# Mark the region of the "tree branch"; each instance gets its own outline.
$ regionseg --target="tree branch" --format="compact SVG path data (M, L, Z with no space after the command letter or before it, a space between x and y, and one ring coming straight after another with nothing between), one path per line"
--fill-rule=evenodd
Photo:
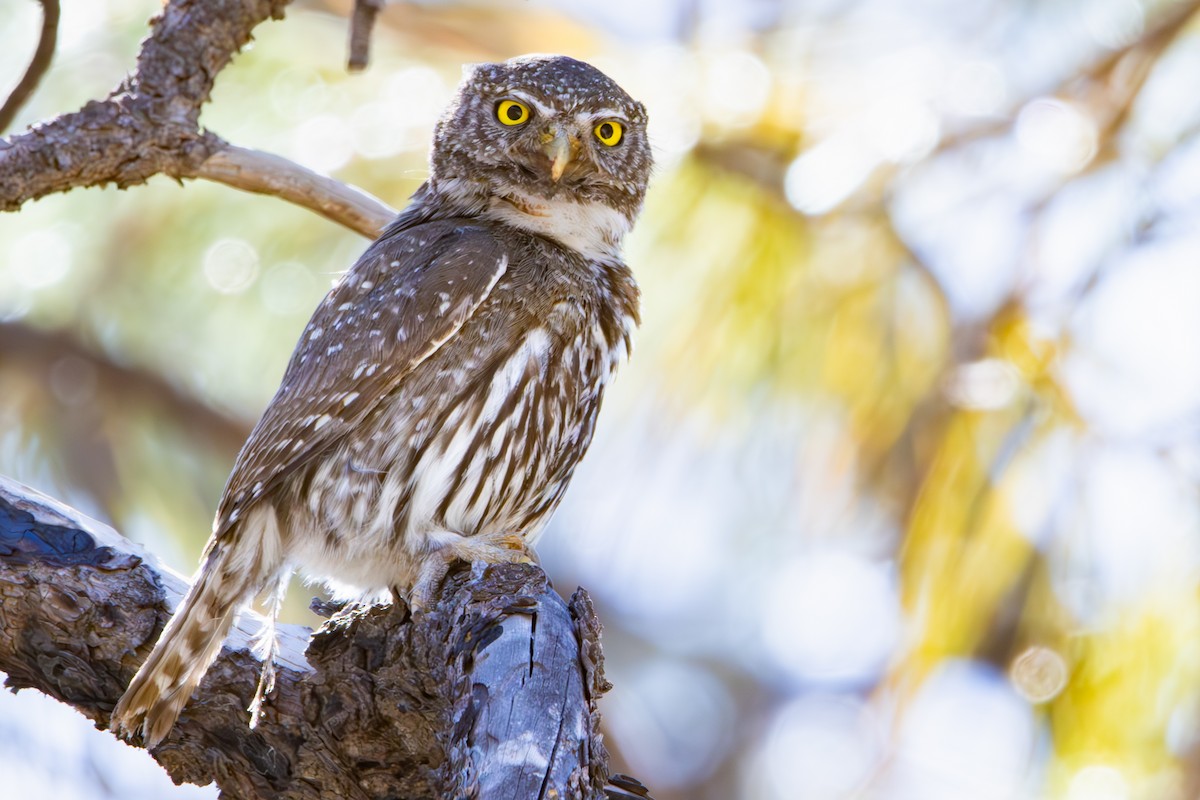
M63 359L76 359L91 366L95 371L98 394L106 395L124 406L133 398L146 400L166 410L182 427L195 432L233 456L242 445L251 428L251 422L227 415L174 386L154 371L118 363L102 352L82 342L68 332L43 330L18 323L0 323L0 351L7 365L22 364L45 375L44 383L48 382L50 367Z
M168 738L151 753L176 781L204 784L216 780L225 799L258 798L545 798L647 797L643 786L629 778L607 775L607 755L598 733L597 697L606 690L596 620L585 592L578 591L568 606L554 593L540 569L527 565L501 565L454 573L443 587L438 605L412 618L401 606L348 609L324 624L304 653L308 630L284 625L276 688L256 729L248 728L246 711L260 667L247 648L260 623L256 615L242 621ZM0 665L11 688L34 688L78 709L101 727L187 585L112 530L10 480L0 477Z
M151 23L151 34L143 43L135 71L103 101L92 101L76 112L63 115L0 142L0 210L16 210L26 201L74 188L114 183L122 188L139 183L160 172L178 178L195 172L201 163L224 144L219 138L202 134L198 125L201 104L207 101L217 74L250 39L253 28L267 18L280 18L288 0L171 0Z
M122 188L142 183L158 173L179 179L200 177L254 192L270 194L309 209L371 238L394 216L394 211L370 195L314 173L281 157L236 147L199 127L200 107L207 101L217 74L250 39L252 30L267 18L280 18L288 0L171 0L151 23L151 34L143 43L135 72L104 100L90 102L77 112L63 115L0 142L0 211L14 211L28 201L75 188L114 184Z
M0 110L0 133L9 127L20 110L32 95L51 64L56 47L60 8L58 0L39 0L42 7L42 25L37 46L26 72L13 90Z
M265 19L281 17L288 0L171 0L151 23L151 34L143 43L135 72L103 101L91 101L78 111L60 116L0 142L0 211L14 211L28 201L75 188L115 184L121 188L139 184L160 173L179 179L204 178L252 192L272 195L306 208L372 239L396 213L380 200L278 156L237 147L199 127L200 107L207 101L217 74L250 39L252 30Z
M377 15L384 5L384 0L355 0L351 21L349 52L347 68L352 72L360 71L366 68L369 62L371 36Z
M366 192L321 175L280 156L226 144L200 164L193 176L221 183L246 191L274 196L303 207L372 239L394 218L397 212L382 201Z

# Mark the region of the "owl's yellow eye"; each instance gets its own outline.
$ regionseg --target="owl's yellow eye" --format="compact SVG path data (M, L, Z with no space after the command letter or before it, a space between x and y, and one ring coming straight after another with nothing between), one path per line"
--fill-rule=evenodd
M621 141L623 133L623 126L617 121L610 120L599 123L595 128L594 132L599 141L608 146L614 146Z
M497 107L497 117L504 125L513 126L522 124L528 120L530 116L530 112L529 107L519 101L511 100L503 100Z

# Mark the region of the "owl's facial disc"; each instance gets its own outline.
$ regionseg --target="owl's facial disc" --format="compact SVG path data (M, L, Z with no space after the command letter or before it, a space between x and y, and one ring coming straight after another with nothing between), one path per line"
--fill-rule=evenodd
M473 65L466 70L457 95L438 124L431 156L431 186L466 206L478 207L518 198L522 207L593 206L614 214L627 227L641 207L652 165L645 108L595 67L565 56L534 55L499 63Z

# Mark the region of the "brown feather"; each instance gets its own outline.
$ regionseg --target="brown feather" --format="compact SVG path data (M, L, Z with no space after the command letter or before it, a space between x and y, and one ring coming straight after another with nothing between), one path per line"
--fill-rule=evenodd
M230 527L246 504L275 489L279 481L368 416L389 391L456 332L483 301L506 268L508 259L496 238L465 220L448 218L384 236L375 242L327 295L304 330L275 397L243 447L225 488L213 529L218 537Z

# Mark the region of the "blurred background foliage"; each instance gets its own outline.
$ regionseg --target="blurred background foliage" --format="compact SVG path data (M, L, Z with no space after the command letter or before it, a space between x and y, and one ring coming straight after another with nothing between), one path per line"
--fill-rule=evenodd
M638 351L611 393L594 445L540 550L559 590L586 585L599 604L613 690L604 705L608 741L621 767L671 798L1185 800L1200 796L1200 99L1200 26L1197 0L758 0L399 2L386 7L366 74L344 71L347 2L299 0L221 75L203 122L231 142L279 153L401 205L423 178L430 130L464 63L536 51L564 52L596 63L648 105L659 166L645 213L627 248L645 293ZM298 333L331 281L366 245L360 237L277 200L160 178L136 189L71 191L0 217L0 470L106 520L190 574L236 449L273 391ZM0 761L17 797L210 797L213 789L171 788L148 759L27 692L0 699ZM131 65L155 4L146 0L65 0L57 62L13 130L105 95ZM0 84L14 84L36 43L36 4L0 3ZM291 619L302 622L310 590L293 590Z

